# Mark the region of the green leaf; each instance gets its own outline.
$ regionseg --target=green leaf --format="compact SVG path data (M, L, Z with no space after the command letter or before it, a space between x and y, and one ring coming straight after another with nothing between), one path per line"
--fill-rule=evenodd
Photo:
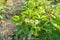
M6 0L0 0L0 4L6 3L5 2Z
M60 31L60 19L59 15L56 14L56 16L52 16L51 18L51 22L54 26L55 27L59 29Z
M19 22L20 19L19 16L15 15L12 19L13 21L18 22Z
M39 40L46 40L47 33L43 30L39 32Z

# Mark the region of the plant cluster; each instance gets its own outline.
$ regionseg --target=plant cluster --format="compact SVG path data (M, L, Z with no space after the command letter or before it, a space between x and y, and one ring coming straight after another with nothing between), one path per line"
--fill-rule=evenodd
M24 38L28 38L28 40L30 40L32 36L40 38L38 39L41 40L60 40L60 3L54 4L50 4L54 1L52 0L26 0L26 1L21 8L20 13L21 13L20 16L16 15L11 19L16 22L17 27L15 36L15 40L20 40L20 36L21 34L24 35Z
M5 7L4 6L4 2L5 4L7 0L0 0L0 20L5 18L5 15L4 15L6 11Z

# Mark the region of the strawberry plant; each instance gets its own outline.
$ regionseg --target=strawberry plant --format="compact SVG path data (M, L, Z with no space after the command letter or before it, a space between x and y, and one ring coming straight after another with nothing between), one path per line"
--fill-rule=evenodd
M32 36L33 37L40 38L37 40L60 40L60 3L58 3L54 5L51 4L52 0L26 0L26 1L21 8L20 13L21 13L20 16L16 15L11 19L16 22L17 28L16 29L15 40L20 40L20 36L21 34L24 35L25 40L27 37L28 39L29 40L30 40Z

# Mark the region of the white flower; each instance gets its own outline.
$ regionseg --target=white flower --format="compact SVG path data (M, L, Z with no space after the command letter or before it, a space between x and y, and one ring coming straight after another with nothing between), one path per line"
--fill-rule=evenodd
M36 20L35 21L36 26L40 21Z

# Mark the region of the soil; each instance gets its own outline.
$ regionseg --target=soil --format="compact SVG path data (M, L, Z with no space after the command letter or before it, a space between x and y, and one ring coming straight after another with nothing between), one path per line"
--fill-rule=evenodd
M7 0L7 2L4 5L5 8L9 10L6 10L6 13L2 15L5 15L7 17L4 19L3 20L0 20L0 40L13 40L13 37L12 36L14 35L14 31L15 31L16 25L13 21L10 20L11 18L14 14L15 11L20 9L21 5L22 5L22 3L24 3L24 0ZM17 4L18 4L18 5ZM12 8L13 7L13 8ZM11 8L12 8L12 9Z

